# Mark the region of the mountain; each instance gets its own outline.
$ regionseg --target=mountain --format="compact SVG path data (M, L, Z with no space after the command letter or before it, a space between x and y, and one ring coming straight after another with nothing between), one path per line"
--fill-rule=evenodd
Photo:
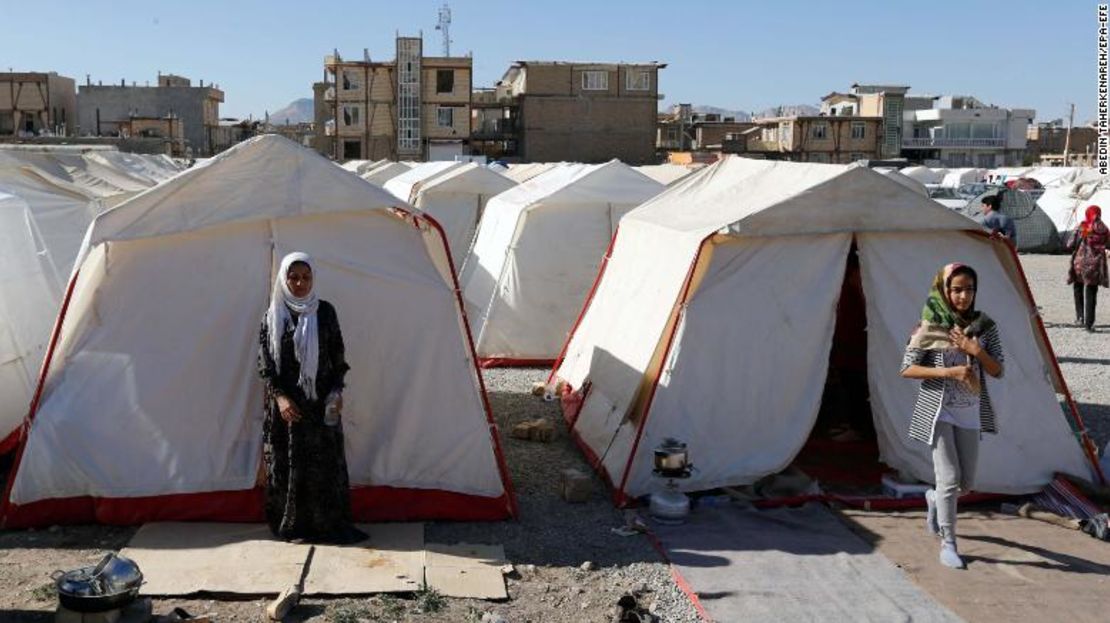
M295 124L299 123L310 122L314 120L314 106L312 98L301 98L294 101L282 108L270 113L270 122L275 125Z
M820 113L819 107L803 104L798 105L783 105L769 108L755 114L755 118L761 118L787 116L814 116Z
M715 114L720 115L722 119L726 117L732 117L738 122L745 122L750 120L751 113L743 111L735 111L707 105L694 105L691 110L696 113Z
M738 110L733 110L707 105L692 105L692 111L696 113L711 114L718 114L722 118L729 117L733 118L738 122L746 122L753 119L793 115L806 116L817 115L821 110L817 107L805 104L785 105L773 107L757 112L750 112ZM673 112L673 108L667 112Z

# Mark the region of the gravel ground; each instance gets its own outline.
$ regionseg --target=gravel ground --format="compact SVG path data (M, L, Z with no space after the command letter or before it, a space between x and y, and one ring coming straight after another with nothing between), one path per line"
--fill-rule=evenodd
M1066 381L1092 438L1101 450L1110 442L1110 291L1100 289L1100 305L1096 313L1095 334L1074 325L1075 313L1071 286L1066 284L1066 273L1069 259L1067 255L1027 255L1019 256Z
M613 507L607 491L568 436L556 403L547 403L529 393L532 382L545 380L547 371L532 369L485 370L484 375L519 504L521 517L516 521L472 523L427 522L426 542L453 543L460 542L502 544L516 571L506 577L510 599L502 603L462 599L443 599L431 593L359 599L305 599L287 620L351 623L362 621L395 621L499 623L610 623L619 597L632 591L641 603L666 623L694 623L700 620L691 603L673 581L670 570L643 534L623 538L609 531L625 522L621 512ZM75 568L97 560L104 551L123 548L135 529L98 526L76 526L37 531L0 531L0 587L0 620L43 623L53 620L53 601L48 586L50 570ZM264 600L156 600L153 612L165 614L179 605L194 614L213 613L217 621L261 621ZM559 497L556 487L561 469L576 467L593 478L593 494L586 503L568 504ZM543 416L556 424L556 436L549 444L519 440L506 435L514 423Z
M616 599L631 590L666 623L698 622L696 611L671 578L670 570L644 536L618 537L609 530L624 523L622 514L612 506L605 485L594 475L568 437L556 403L546 403L528 393L532 382L544 380L547 371L531 369L486 370L484 374L520 507L520 520L494 523L428 523L425 531L428 542L501 543L516 570L506 578L510 599L502 603L441 598L433 594L371 597L367 599L305 600L288 620L351 623L358 621L517 622L571 623L612 621ZM1074 314L1070 287L1063 282L1068 256L1024 255L1021 259L1063 372L1093 438L1104 448L1110 437L1110 297L1104 301L1095 335L1073 326ZM131 537L133 529L98 526L76 526L37 531L0 531L0 596L0 620L46 622L53 620L51 594L47 588L49 571L89 564L107 550L119 550ZM194 613L214 613L217 621L260 621L265 601L158 600L154 607L156 614L181 606ZM560 470L576 466L593 477L594 490L590 501L574 505L563 502L555 492ZM550 444L511 439L506 434L517 421L545 417L556 424L557 435Z

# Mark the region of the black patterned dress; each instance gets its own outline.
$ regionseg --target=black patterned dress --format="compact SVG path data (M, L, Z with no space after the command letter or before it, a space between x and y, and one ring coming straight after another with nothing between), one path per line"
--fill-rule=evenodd
M316 381L316 399L308 400L298 384L300 366L294 354L293 334L296 318L286 328L281 340L281 369L277 368L270 350L267 324L263 321L260 336L259 371L265 386L265 420L263 432L263 454L266 470L265 514L273 535L286 540L298 539L327 542L348 542L357 539L350 524L349 484L342 425L328 426L323 422L325 401L331 391L344 388L344 377L349 368L344 358L344 346L335 308L323 299L318 305L317 318L320 351ZM287 424L280 415L276 398L281 393L295 403L302 416L298 422Z

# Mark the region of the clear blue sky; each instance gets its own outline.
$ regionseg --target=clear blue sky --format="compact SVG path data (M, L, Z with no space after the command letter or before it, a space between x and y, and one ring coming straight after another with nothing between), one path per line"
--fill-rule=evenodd
M1091 119L1096 111L1096 3L1084 0L1000 1L954 0L805 2L605 0L451 0L453 54L473 52L476 87L491 86L513 60L663 61L670 65L661 74L662 106L681 101L751 111L781 104L816 103L822 95L857 82L904 83L920 94L969 94L1002 107L1034 107L1040 120L1065 116L1068 102L1077 104L1077 123ZM220 116L259 115L311 94L311 83L321 79L323 56L335 48L348 57L359 57L367 47L373 60L391 59L395 32L411 35L423 30L426 54L439 54L439 33L434 29L441 0L364 0L360 2L165 0L54 0L46 9L13 0L0 0L0 14L6 24L0 40L0 70L57 71L83 83L87 73L95 80L153 82L159 70L219 84L227 94Z

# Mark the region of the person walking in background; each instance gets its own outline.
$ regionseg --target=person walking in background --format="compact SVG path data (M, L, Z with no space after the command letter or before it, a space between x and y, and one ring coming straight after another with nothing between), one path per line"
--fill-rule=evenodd
M1068 272L1067 283L1072 284L1076 315L1076 324L1083 327L1089 332L1093 333L1098 290L1100 286L1104 288L1110 287L1110 274L1108 274L1107 249L1110 233L1107 226L1101 219L1101 210L1099 206L1091 205L1086 209L1085 219L1077 228L1071 242L1072 257Z
M1003 351L996 323L986 314L975 310L978 276L971 267L956 263L947 265L937 274L923 309L921 319L908 342L902 365L902 377L921 381L908 436L931 446L936 488L926 491L928 532L941 537L940 562L951 569L965 568L956 546L957 494L972 490L977 464L980 433L998 433L984 374L997 378L1003 374Z
M1002 204L1002 192L984 197L981 201L981 207L983 215L982 226L987 229L993 234L1001 234L1013 245L1017 245L1016 225L1011 217L999 211Z

